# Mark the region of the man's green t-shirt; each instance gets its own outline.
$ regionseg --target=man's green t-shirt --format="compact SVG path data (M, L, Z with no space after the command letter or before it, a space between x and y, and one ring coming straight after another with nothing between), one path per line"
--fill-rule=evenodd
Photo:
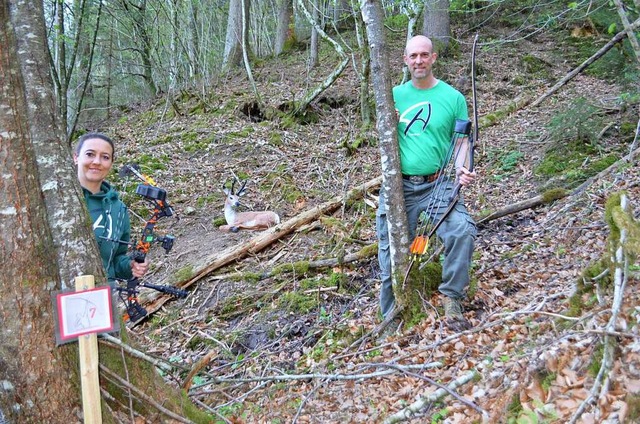
M444 164L454 129L456 119L468 120L467 105L464 96L454 88L440 79L434 87L427 89L417 89L411 81L393 88L393 96L396 109L399 115L398 136L402 174L409 175L429 175L438 171Z

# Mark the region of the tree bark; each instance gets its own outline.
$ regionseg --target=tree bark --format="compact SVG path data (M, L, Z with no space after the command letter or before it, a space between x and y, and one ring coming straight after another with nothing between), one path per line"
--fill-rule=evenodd
M426 0L424 5L423 24L423 34L435 41L441 43L440 46L437 46L438 50L444 50L449 46L451 30L450 31L449 0Z
M243 60L243 44L249 44L243 41L243 16L245 16L248 22L250 4L249 0L244 1L240 0L230 0L229 11L228 17L223 59L223 69L229 69L233 67L241 65ZM242 7L245 7L244 14Z
M397 119L395 111L390 80L389 62L386 54L387 48L384 36L384 31L382 9L380 2L376 0L363 0L361 4L362 15L367 31L367 37L371 54L371 72L376 104L377 124L383 176L382 190L386 195L386 206L392 268L392 279L393 289L399 308L403 307L402 300L404 296L398 296L405 272L408 268L410 260L409 251L408 226L403 191L397 135Z
M0 284L4 294L0 301L0 376L0 420L18 423L76 423L81 416L77 349L74 343L58 348L54 346L54 322L51 298L52 291L72 287L73 279L80 274L91 274L105 281L102 263L71 158L59 123L51 78L48 72L41 72L49 62L46 42L42 2L21 1L0 6L0 83L1 91L0 124L2 139L0 146L0 226L0 272L3 277ZM188 408L179 394L165 384L154 370L141 361L127 361L125 375L134 377L137 385L154 388L154 395L164 400L164 406L176 412ZM99 350L101 363L119 369L123 366L122 352L103 347ZM122 401L125 395L112 385L109 394ZM137 413L147 412L146 406L136 402ZM122 403L117 403L107 410L121 409ZM191 415L199 415L199 411L192 409Z
M50 298L51 291L59 287L59 277L52 237L47 221L47 213L40 189L34 149L31 143L24 84L17 54L19 37L13 30L17 27L10 19L20 13L26 22L42 22L33 19L38 11L42 12L42 2L20 2L3 2L0 8L0 103L0 125L2 137L0 146L0 215L0 268L2 295L0 303L0 379L3 388L0 392L0 417L14 423L76 422L79 412L79 396L61 356L62 350L54 348L52 304ZM44 35L44 26L30 28ZM46 68L48 61L39 65Z
M278 14L277 27L275 37L275 55L277 56L283 53L288 40L293 39L293 31L289 28L292 16L293 8L293 4L292 0L280 0L278 4Z
M18 2L11 10L11 21L16 29L19 62L25 85L24 91L27 101L30 106L27 112L31 142L34 147L41 190L46 202L46 208L53 237L53 246L59 254L60 277L63 289L75 289L74 278L80 275L96 275L96 285L105 284L104 271L100 260L96 241L90 225L81 189L74 171L71 151L62 140L66 140L65 129L61 127L50 75L46 72L42 72L42 65L49 62L45 39L43 15L38 2Z
M310 44L309 51L309 68L314 68L318 66L318 51L319 47L318 28L320 28L319 19L319 12L320 2L317 0L309 0L312 8L311 17L312 24Z

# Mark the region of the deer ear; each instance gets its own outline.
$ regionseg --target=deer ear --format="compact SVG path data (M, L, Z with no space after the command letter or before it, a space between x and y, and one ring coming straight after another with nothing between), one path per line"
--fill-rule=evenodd
M230 193L230 189L226 188L223 188L222 190L224 194L228 196Z

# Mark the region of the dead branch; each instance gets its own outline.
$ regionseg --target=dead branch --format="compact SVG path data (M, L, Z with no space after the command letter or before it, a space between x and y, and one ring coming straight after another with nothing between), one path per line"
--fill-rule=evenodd
M259 276L259 280L261 280L279 275L286 272L293 272L299 269L316 269L333 267L369 258L377 254L377 242L364 247L358 251L340 258L329 258L312 261L302 261L292 262L280 265L268 272L264 273ZM250 272L235 272L211 277L211 279L217 280L230 279L241 279L246 275L250 274Z
M451 391L452 391L474 379L477 375L477 371L472 371L451 382L444 388L440 388L430 395L425 397L420 397L416 402L388 417L384 421L385 424L395 423L408 420L412 418L429 404L440 400Z
M557 190L551 190L548 192L520 202L512 204L500 210L494 212L489 215L477 220L476 223L480 225L493 220L512 214L528 209L551 203L562 198L576 195L582 192L594 182L601 179L619 167L622 162L632 162L635 156L640 152L640 148L637 148L594 176L589 178L576 188L571 191Z
M476 224L480 225L493 220L528 209L534 208L542 205L551 203L556 200L560 199L569 195L570 192L562 190L554 190L548 193L538 195L532 198L516 203L510 205L500 210L494 212L489 215L478 220Z
M630 252L626 251L628 234L632 231L632 226L638 225L633 219L627 196L623 194L620 198L620 204L612 207L615 211L610 211L612 216L612 227L617 227L617 231L610 231L610 237L616 237L610 243L611 262L615 265L614 280L614 290L611 308L611 315L605 329L606 333L603 338L603 348L601 366L588 396L580 405L571 418L570 424L576 423L589 406L596 403L600 404L607 395L613 378L612 372L614 363L614 351L616 347L616 337L608 334L615 331L618 319L624 298L624 290L628 281L629 257ZM599 419L597 410L596 419Z
M189 287L219 268L243 258L248 255L257 253L274 242L291 233L297 228L314 220L320 215L330 213L336 210L344 203L362 196L368 191L379 186L383 180L381 175L349 191L343 196L339 195L324 203L300 214L276 226L264 231L259 235L248 241L236 246L232 246L220 253L210 256L206 261L207 265L197 269L192 277L176 283L175 286L183 289ZM166 295L160 295L144 307L150 315L155 312L171 297Z
M177 414L167 409L157 402L150 396L141 391L140 389L134 386L127 381L123 379L104 365L100 364L99 365L100 370L108 375L108 376L129 389L140 399L155 408L160 412L173 419L181 423L190 424L194 423L188 419Z
M628 35L629 31L635 30L640 24L640 18L632 23L629 27L618 33L604 46L593 55L566 75L551 88L531 104L531 107L536 107L546 99L553 94L564 85L601 57L617 43L624 39Z
M286 374L270 376L261 376L242 378L217 378L197 386L197 388L213 384L228 383L243 383L304 380L315 379L332 380L339 381L357 380L382 377L400 372L407 372L411 370L423 370L442 367L442 362L437 361L425 364L412 364L402 365L394 364L391 366L388 364L366 364L370 366L385 366L387 369L370 373L354 374Z
M133 357L135 357L144 360L157 367L165 371L171 371L176 368L175 364L170 364L165 361L161 360L151 357L145 353L135 349L129 345L125 344L119 339L115 337L108 334L101 334L97 342L110 346L116 345L121 348Z

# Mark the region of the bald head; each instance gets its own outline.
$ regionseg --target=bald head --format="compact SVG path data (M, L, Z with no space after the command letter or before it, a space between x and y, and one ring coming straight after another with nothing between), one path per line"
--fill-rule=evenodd
M435 85L437 81L433 75L432 71L432 67L436 60L437 55L433 50L433 46L431 41L428 37L421 35L417 35L408 40L406 46L404 54L404 61L407 66L410 73L413 84L418 88L429 88Z
M407 55L408 51L418 48L426 50L432 53L433 49L433 45L431 40L427 37L423 35L416 35L408 40L406 44L405 51L405 55Z

